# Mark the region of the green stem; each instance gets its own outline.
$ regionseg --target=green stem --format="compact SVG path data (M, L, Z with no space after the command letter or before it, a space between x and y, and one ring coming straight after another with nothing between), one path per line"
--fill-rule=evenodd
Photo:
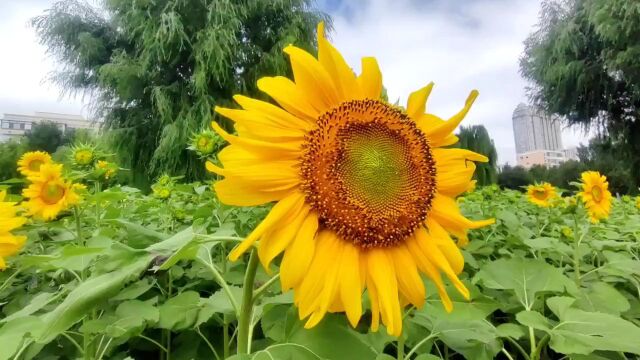
M209 252L209 262L202 260L204 259L197 258L198 261L209 269L217 283L219 284L227 296L237 316L239 316L240 312L240 308L229 286L213 263L213 258L212 260L211 255Z
M76 348L78 351L82 353L83 352L83 348L80 346L78 342L65 332L62 332L61 335L68 339Z
M261 286L257 289L255 290L253 294L253 298L254 302L261 296L262 296L265 291L274 283L280 278L280 274L277 274L271 278Z
M230 347L229 328L229 322L227 318L227 317L226 313L223 317L223 358L226 359L230 356Z
M404 358L405 359L409 360L413 354L417 352L417 351L420 347L421 346L431 339L437 337L439 333L433 333L423 339L414 346L407 354Z
M166 354L167 350L163 345L156 341L144 335L141 334L137 336L148 341L152 343L158 347L164 352L165 352Z
M10 285L10 281L14 279L15 277L21 273L22 269L20 268L19 268L11 275L6 279L0 287L0 292L1 292Z
M529 360L529 355L519 343L515 340L509 337L506 337L507 340L522 354L524 359Z
M537 346L532 352L530 359L532 360L536 360L540 359L540 355L542 350L546 345L550 338L549 334L546 334L541 340Z
M505 354L506 357L510 360L514 360L514 359L508 351L503 347L501 350L502 353Z
M199 335L204 341L215 356L216 360L220 360L220 358L218 354L215 349L209 341L202 333L199 327L196 327L196 331Z
M73 210L75 219L76 229L76 233L77 245L80 247L86 246L85 245L82 232L82 226L81 222L80 211L78 207L74 206ZM83 336L83 356L85 360L91 360L91 355L90 347L92 341L89 333L84 331ZM80 274L80 278L83 283L87 276L86 272L86 268L83 268ZM83 325L87 323L93 315L87 315L82 319Z
M255 278L259 260L255 249L251 251L245 275L243 286L243 295L238 324L237 351L238 354L248 354L250 350L250 330L253 308L253 290Z
M579 229L577 216L574 215L574 250L573 259L575 282L578 288L582 287L581 286L580 265L580 257L579 250L580 240L578 230Z
M397 360L404 360L404 354L405 340L403 335L402 334L398 337L397 342Z
M536 342L534 330L532 327L528 327L529 331L530 349L531 354L530 358L533 359L533 355L537 347L536 344Z

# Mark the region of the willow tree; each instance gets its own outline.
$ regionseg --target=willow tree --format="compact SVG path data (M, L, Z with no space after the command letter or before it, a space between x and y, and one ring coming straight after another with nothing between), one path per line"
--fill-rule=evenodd
M141 184L163 172L185 175L188 180L199 178L203 172L201 162L186 150L188 139L192 133L208 125L213 116L212 109L215 105L228 104L236 92L258 97L256 81L260 76L284 74L289 70L282 49L290 42L307 49L314 48L314 28L324 15L313 8L308 0L104 0L98 8L75 0L65 0L57 3L42 15L31 20L41 42L62 66L50 78L68 92L89 95L95 116L103 120L115 149L133 170L136 183Z
M620 146L619 158L623 159L634 172L637 183L640 184L640 2L625 0L544 0L538 26L525 42L525 51L520 63L521 73L533 84L530 90L533 100L550 112L565 115L568 125L578 125L586 129L594 128Z
M458 147L476 152L487 156L490 160L486 163L476 163L477 169L474 177L480 186L496 183L498 175L497 162L497 152L493 141L490 137L486 128L482 125L472 125L474 126L461 127L458 134L459 140Z

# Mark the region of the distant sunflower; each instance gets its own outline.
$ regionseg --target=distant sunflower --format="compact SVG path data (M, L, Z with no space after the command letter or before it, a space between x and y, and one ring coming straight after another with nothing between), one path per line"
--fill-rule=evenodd
M218 113L234 121L239 136L230 135L213 121L212 126L230 145L218 153L223 169L208 161L206 169L225 177L213 186L220 200L230 205L251 206L277 201L272 210L247 238L230 253L230 259L236 260L259 240L258 254L265 269L283 251L280 273L283 290L294 288L294 300L301 318L308 318L305 327L313 327L329 312L344 312L354 327L362 315L361 295L366 288L371 302L372 330L377 330L381 317L389 334L400 335L402 330L402 307L409 302L420 308L425 302L425 290L420 273L426 274L435 284L445 308L450 312L452 305L441 278L442 272L466 299L470 293L458 277L465 262L457 246L467 244L467 230L491 224L494 220L472 221L462 215L454 198L469 189L475 168L473 161L488 161L485 156L467 150L445 147L458 142L453 132L468 112L478 93L472 90L462 110L446 121L425 112L425 104L433 83L411 94L405 111L382 100L382 77L375 58L362 59L362 75L356 76L341 55L324 37L323 23L318 25L318 60L300 48L289 46L283 50L289 55L295 82L283 77L264 77L257 82L258 88L273 98L280 106L238 95L235 99L243 109L215 108ZM457 245L450 233L458 239Z
M28 210L28 214L43 218L45 220L50 220L56 217L62 211L77 203L80 199L76 193L71 182L65 180L62 176L62 165L58 164L46 164L41 166L40 171L36 174L28 178L32 182L29 187L23 190L23 196L30 199L23 204Z
M608 188L608 183L605 176L596 171L586 171L581 174L582 183L580 185L582 190L579 194L583 201L588 212L591 222L595 223L608 217L611 210L612 196Z
M94 146L86 144L81 144L73 147L71 154L71 160L74 165L81 167L87 167L93 165L96 158L96 149Z
M6 263L4 258L11 256L20 251L23 247L26 240L25 236L12 235L11 231L15 230L22 226L26 221L26 218L16 215L16 207L14 202L5 202L6 192L4 191L0 191L0 270L6 269Z
M541 183L533 185L529 185L527 188L527 196L530 202L541 207L549 207L553 206L555 200L557 199L558 195L554 186L546 182Z
M52 162L51 156L47 153L42 151L31 151L23 154L20 159L17 163L18 167L18 171L23 175L28 177L38 172L42 164L48 164Z

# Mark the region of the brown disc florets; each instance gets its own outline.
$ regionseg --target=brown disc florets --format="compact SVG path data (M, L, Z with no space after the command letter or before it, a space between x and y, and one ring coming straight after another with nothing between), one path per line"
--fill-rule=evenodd
M383 102L366 99L346 102L319 117L316 128L308 133L301 163L302 187L311 206L318 212L322 225L334 231L342 237L363 248L391 246L407 238L424 222L436 191L436 171L431 149L424 135L407 115Z

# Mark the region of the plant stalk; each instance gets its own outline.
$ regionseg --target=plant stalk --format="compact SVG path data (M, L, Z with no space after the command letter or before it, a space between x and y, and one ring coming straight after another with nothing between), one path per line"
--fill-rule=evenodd
M253 308L253 289L259 260L255 249L253 249L250 255L245 275L243 286L243 294L238 325L237 350L237 354L248 354L250 350L250 331Z

